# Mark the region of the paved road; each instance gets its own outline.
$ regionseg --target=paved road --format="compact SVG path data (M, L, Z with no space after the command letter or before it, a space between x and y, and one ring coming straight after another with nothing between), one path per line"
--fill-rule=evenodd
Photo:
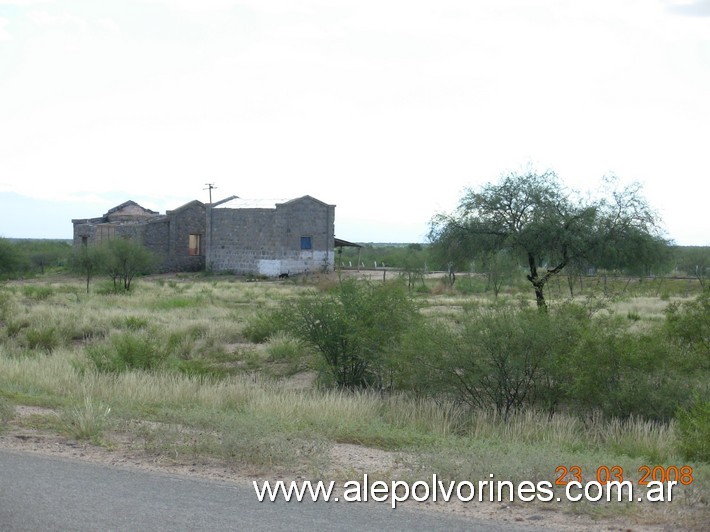
M138 531L227 530L343 530L354 531L377 530L444 530L519 531L532 529L522 527L407 510L400 508L394 511L383 505L355 503L285 503L259 503L251 486L112 467L99 464L0 449L0 528L3 532L51 530L62 531L134 530Z

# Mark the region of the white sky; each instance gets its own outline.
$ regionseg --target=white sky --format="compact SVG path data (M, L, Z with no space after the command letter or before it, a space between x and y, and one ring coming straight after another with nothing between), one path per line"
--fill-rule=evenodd
M129 199L161 213L195 199L208 200L205 183L215 182L214 200L234 194L244 198L296 197L307 194L336 206L336 236L352 241L422 242L433 214L454 209L465 187L481 185L529 164L540 170L553 169L573 189L595 188L605 173L644 183L646 197L661 214L668 236L680 244L710 245L707 204L710 187L710 1L674 0L49 0L0 0L0 237L71 238L71 218L94 217Z

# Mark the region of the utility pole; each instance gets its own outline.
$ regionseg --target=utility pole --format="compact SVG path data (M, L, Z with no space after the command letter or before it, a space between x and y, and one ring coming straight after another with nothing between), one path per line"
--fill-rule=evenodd
M208 246L208 250L206 254L206 263L205 265L208 270L211 269L212 256L213 242L212 236L213 232L212 228L213 226L213 217L212 194L212 189L218 188L212 183L206 183L207 190L209 190L208 218L207 222L209 226Z
M207 188L202 190L209 190L209 203L212 204L212 190L218 188L212 183L207 183L205 184Z

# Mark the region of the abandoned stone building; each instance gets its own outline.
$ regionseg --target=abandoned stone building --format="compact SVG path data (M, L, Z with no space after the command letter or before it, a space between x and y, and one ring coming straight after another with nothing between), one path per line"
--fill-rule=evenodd
M129 238L141 243L160 259L160 271L199 271L207 268L213 271L276 276L284 273L295 274L311 271L332 270L334 266L334 205L327 204L310 196L305 196L266 207L226 207L237 198L233 197L218 202L205 204L196 200L162 214L145 208L132 201L128 201L111 209L101 217L88 219L73 219L74 246L93 245L115 238Z

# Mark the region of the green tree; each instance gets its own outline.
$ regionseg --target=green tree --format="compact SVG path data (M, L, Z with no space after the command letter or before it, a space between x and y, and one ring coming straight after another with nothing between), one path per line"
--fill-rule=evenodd
M74 271L82 274L86 280L86 290L88 295L90 287L90 282L93 276L104 268L107 262L107 255L104 248L100 246L89 246L83 245L74 249L71 260Z
M635 184L620 190L613 188L597 200L575 197L564 189L554 172L537 173L530 171L506 175L496 184L489 183L478 189L467 189L453 215L436 215L431 222L430 238L437 247L451 250L452 255L474 258L476 253L496 252L505 248L521 256L527 265L527 278L534 290L538 307L546 309L544 289L547 282L572 262L580 260L601 260L615 251L629 249L628 242L655 242L659 239L655 215L640 194L640 185ZM632 252L616 253L617 264L624 265L635 258ZM615 185L615 179L609 179L608 184Z
M121 238L108 241L105 245L106 254L105 271L111 278L114 284L114 288L118 288L120 282L124 291L130 290L131 283L135 276L139 274L143 274L151 272L155 264L155 258L153 254L140 244L129 239Z
M504 283L510 279L518 268L518 264L511 255L510 250L506 249L502 249L495 252L489 252L483 255L482 265L486 273L487 284L486 290L492 289L496 298L498 297Z

